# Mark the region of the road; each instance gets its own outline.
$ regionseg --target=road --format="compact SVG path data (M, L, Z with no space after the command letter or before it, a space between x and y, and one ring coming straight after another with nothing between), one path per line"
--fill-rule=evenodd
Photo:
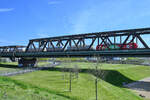
M48 68L54 67L61 64L59 63L61 62L55 62L55 63L44 65L39 67L35 67L25 68L18 70L10 72L9 70L9 72L1 73L0 72L0 76L11 76L21 74L32 72L40 70L50 69Z
M150 99L150 77L143 79L136 82L131 83L124 85L126 87L137 92L139 96L149 99Z

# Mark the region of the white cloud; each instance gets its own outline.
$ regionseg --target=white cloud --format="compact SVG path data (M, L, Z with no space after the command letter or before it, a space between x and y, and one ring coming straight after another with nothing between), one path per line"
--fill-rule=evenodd
M61 2L59 1L49 1L48 4L51 5L59 4Z
M0 12L6 12L13 11L15 9L13 8L0 8Z

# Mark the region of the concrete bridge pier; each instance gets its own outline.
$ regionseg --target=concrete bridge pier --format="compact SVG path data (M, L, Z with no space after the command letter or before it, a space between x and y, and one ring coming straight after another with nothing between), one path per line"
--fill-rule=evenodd
M36 66L37 59L35 58L20 58L18 61L18 66L21 67L32 67Z

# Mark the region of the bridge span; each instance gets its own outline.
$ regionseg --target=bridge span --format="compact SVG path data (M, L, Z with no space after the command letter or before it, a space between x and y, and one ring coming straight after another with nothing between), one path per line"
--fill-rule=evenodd
M150 48L149 43L150 45L150 38L149 40L150 34L150 28L141 28L137 29L120 30L114 31L100 32L81 34L69 35L45 38L33 39L29 40L29 42L27 46L4 46L0 47L0 57L8 57L12 59L17 58L34 58L34 59L38 57L79 57L98 56L105 56L122 57L150 57Z
M150 57L150 49L146 49L142 50L143 49L139 50L141 49L137 50L113 50L97 51L76 51L60 52L15 52L1 53L0 55L1 57L14 58L12 57L17 58L26 58L24 57L31 58L35 58L42 57L40 58L47 57Z

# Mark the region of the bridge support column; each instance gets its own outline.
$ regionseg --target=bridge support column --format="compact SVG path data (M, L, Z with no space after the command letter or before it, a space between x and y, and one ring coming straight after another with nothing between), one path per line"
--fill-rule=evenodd
M32 67L36 66L37 59L35 58L20 58L18 61L18 66L21 67Z
M17 58L13 57L8 58L13 62L16 62L17 60Z

